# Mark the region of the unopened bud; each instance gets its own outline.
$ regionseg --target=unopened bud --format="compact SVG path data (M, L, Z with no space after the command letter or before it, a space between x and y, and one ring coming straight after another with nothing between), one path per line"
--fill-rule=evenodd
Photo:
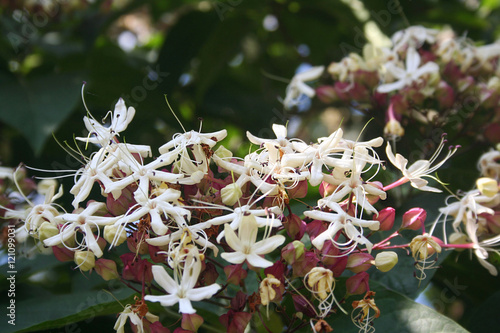
M95 257L93 252L91 251L86 251L76 250L74 256L74 261L78 266L78 268L82 271L88 271L95 267Z
M363 294L368 290L369 284L368 286L369 277L368 273L364 272L360 272L353 276L348 278L346 281L346 285L347 293L351 295L356 295Z
M106 281L119 278L120 275L119 275L117 271L117 267L115 261L108 259L103 259L101 258L95 262L95 269L97 273L98 274Z
M106 225L104 228L103 235L104 239L110 244L114 246L118 246L125 242L127 239L126 229L121 226L113 225Z
M372 265L372 261L374 260L373 256L367 253L354 253L350 255L349 255L346 268L350 270L355 273L357 273L368 270Z
M288 264L292 265L297 261L298 261L304 257L305 249L305 245L301 242L297 240L296 240L291 243L287 244L282 250L282 256Z
M392 207L387 207L381 210L380 209L378 216L375 216L374 219L380 222L379 230L384 231L390 230L393 228L395 217L395 209Z
M233 183L228 185L221 189L221 194L222 202L227 205L230 206L234 205L242 196L242 191L240 187L235 183Z
M417 230L422 228L423 225L426 218L427 213L426 212L423 208L413 208L404 213L403 218L402 228L405 229Z
M498 185L497 181L491 178L487 177L483 177L476 180L476 185L480 192L484 195L488 197L492 197L498 193Z
M337 186L330 184L324 181L322 181L319 187L319 193L323 198L328 196L334 193L337 187Z
M392 251L383 251L385 252L378 253L375 258L375 265L377 269L383 272L386 272L391 270L398 262L398 254Z
M335 88L332 86L321 86L317 88L316 89L316 94L319 100L325 104L329 104L334 102L338 100L338 97Z
M400 122L395 119L390 119L386 124L384 128L384 135L391 138L396 137L400 137L404 136L404 130L400 123Z
M46 221L40 225L40 226L38 230L38 236L39 240L43 242L44 240L56 235L59 233L59 229L51 223Z

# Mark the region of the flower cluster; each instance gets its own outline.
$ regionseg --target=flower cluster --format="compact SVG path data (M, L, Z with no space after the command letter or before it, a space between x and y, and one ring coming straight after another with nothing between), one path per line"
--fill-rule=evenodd
M426 271L437 267L437 258L442 251L452 249L471 249L491 274L497 275L496 267L487 260L500 244L500 195L498 191L500 153L496 150L484 154L479 161L481 175L475 189L457 196L440 210L440 217L426 230L427 210L418 206L403 212L386 204L392 189L442 192L428 180L440 182L434 174L457 152L459 146L450 146L446 153L446 135L441 136L434 154L409 164L409 160L395 150L395 140L384 143L383 137L349 140L340 128L310 144L290 136L286 126L273 124L274 138L262 138L247 132L247 138L255 147L245 157L236 157L224 146L225 130L209 133L191 131L177 134L156 150L147 145L127 143L120 138L137 112L120 98L114 110L109 112L109 124L104 126L89 113L83 120L89 136L75 138L82 146L70 150L84 165L72 173L74 181L69 191L69 208L62 203L66 198L62 187L53 179L36 183L27 177L24 167L0 169L0 204L5 223L16 226L17 241L34 244L27 252L52 252L59 260L72 262L84 274L94 271L106 281L116 279L136 292L134 303L124 305L114 329L122 333L127 322L138 332L168 332L175 324L174 332L196 331L204 323L197 302L208 302L218 309L220 323L229 332L243 332L255 316L265 325L262 312L275 308L293 331L309 325L315 332L329 332L334 318L350 311L352 322L363 332L374 332L373 321L385 312L376 306L376 292L369 287L373 272L388 272L396 265L401 254L411 253L415 263L415 276L420 281L426 278ZM497 44L474 48L469 41L420 27L413 27L393 35L393 48L380 50L367 45L362 56L353 54L327 68L329 84L314 89L306 83L320 78L325 69L317 67L296 76L287 90L286 105L291 106L300 102L302 94L329 102L369 103L387 113L385 133L389 139L403 135L404 129L400 122L404 117L412 117L424 123L449 116L467 96L480 96L480 106L487 108L498 103L494 74L500 53ZM177 310L182 320L167 321L149 311L153 302ZM392 241L403 233L414 238L406 244ZM398 173L398 177L379 177L380 172L390 168ZM443 224L443 235L437 236L436 227ZM378 156L385 146L386 159ZM453 234L446 233L450 221Z
M372 116L379 118L378 110L384 110L385 116L384 134L389 138L402 137L408 124L458 127L462 130L466 119L475 118L469 125L477 132L484 132L485 137L491 142L498 143L497 129L500 123L495 111L500 100L500 68L498 64L500 57L500 42L476 47L473 41L463 36L456 36L452 30L438 30L417 26L411 26L394 34L391 39L392 47L378 48L371 44L364 45L362 54L351 53L338 62L332 62L328 67L314 67L307 71L298 74L292 80L287 90L287 95L284 101L285 108L291 108L298 104L306 96L310 98L317 96L319 100L327 104L346 105L362 110ZM316 81L316 88L310 87L307 82Z
M90 135L76 139L97 147L88 156L82 155L85 164L75 173L73 186L70 190L72 207L69 211L58 203L64 191L54 180L45 180L37 184L26 178L24 169L4 169L4 191L3 211L9 222L18 226L19 243L28 235L35 240L38 248L51 248L57 259L73 261L82 272L95 270L104 280L118 279L128 286L142 285L135 304L126 304L114 328L121 332L127 320L140 332L152 327L167 330L154 314L149 313L148 303L157 302L166 307L177 306L185 321L203 323L193 302L218 300L223 307L227 298L236 297L220 321L230 332L244 328L260 307L280 307L284 298L292 298L296 311L305 315L289 323L298 327L316 321L315 326L329 327L326 318L339 311L346 312L346 298L356 295L366 295L353 308L362 308L363 314L353 316L356 324L372 315L365 314L369 308L378 313L373 292L369 286L369 269L387 272L398 262L398 254L387 249L399 247L415 248L413 244L390 247L390 238L375 244L369 239L374 232L394 229L395 208L381 206L388 190L408 182L422 190L428 190L420 177L441 166L451 153L441 162L431 167L441 150L429 161L418 161L420 168L406 168L406 159L387 148L389 161L402 171L403 177L395 183L385 186L374 179L384 164L376 151L385 141L379 137L366 141L353 141L345 138L341 129L310 144L288 137L286 126L274 125L275 139L263 139L247 133L248 139L258 147L243 158L237 158L221 144L227 131L204 133L193 131L177 134L154 154L149 146L120 142L120 133L127 128L136 112L120 99L111 115L110 125L104 126L89 115L83 121ZM307 195L308 187L317 189L321 196L316 205L305 210L302 217L293 213L291 203ZM424 209L418 208L407 212L399 229L423 230ZM253 270L260 281L258 289L234 292L230 285L242 286ZM338 295L336 286L344 271L352 272L345 282L346 295ZM121 254L119 262L106 258L109 251ZM93 189L99 189L102 199L89 197ZM420 260L428 253L419 249Z

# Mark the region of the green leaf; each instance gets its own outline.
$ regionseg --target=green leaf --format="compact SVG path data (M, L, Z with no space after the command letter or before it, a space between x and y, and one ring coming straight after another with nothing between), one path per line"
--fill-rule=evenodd
M380 317L373 320L373 325L377 332L397 332L402 333L406 332L417 333L437 332L458 333L466 333L467 331L457 323L432 309L416 302L397 292L393 291L378 283L370 281L371 290L376 292L375 298L375 303L381 312ZM351 321L350 316L339 316L337 320L328 321L334 330L340 332L358 332L358 330ZM349 311L350 305L345 304L344 308ZM354 297L347 301L355 301Z
M82 81L77 74L50 74L30 78L19 78L0 76L1 87L0 92L0 99L2 103L2 110L0 114L0 119L20 131L25 137L36 154L40 154L46 141L73 110L79 98Z
M52 297L36 298L15 302L15 326L11 325L4 325L2 333L17 332L29 332L56 328L60 327L81 321L91 322L95 317L117 313L124 309L116 299L118 299L124 306L133 302L133 290L126 288L122 288L118 281L110 281L108 287L112 292L113 296L104 290L97 290L81 291L63 295L50 295ZM2 308L6 304L2 302Z

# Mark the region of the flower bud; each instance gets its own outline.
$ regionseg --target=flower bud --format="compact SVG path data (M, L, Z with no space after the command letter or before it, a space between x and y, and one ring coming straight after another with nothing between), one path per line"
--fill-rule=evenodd
M322 181L319 187L319 193L323 198L332 194L333 194L337 186L330 184L324 181Z
M346 268L350 270L355 273L357 273L368 270L372 265L372 261L374 260L373 256L367 253L353 253L348 256L347 264Z
M284 218L282 222L282 223L291 239L300 240L304 234L306 229L306 224L299 216L294 214L290 214L290 215Z
M338 97L334 87L332 86L321 86L317 88L316 89L316 94L319 100L325 104L329 104L334 102L338 100Z
M307 195L308 189L308 180L298 181L297 185L292 188L289 188L287 191L289 198L293 199L296 198L303 198Z
M99 275L106 281L119 278L119 274L117 271L117 267L115 261L101 258L102 259L98 259L95 263L95 270L97 273Z
M369 282L369 277L368 273L364 272L360 272L355 275L350 277L346 280L346 292L350 295L357 295L365 293L369 288L368 280Z
M58 245L56 246L52 246L52 250L54 255L56 259L62 262L73 261L74 259L74 251L70 250L64 246L62 245Z
M221 193L222 202L227 205L229 206L233 206L242 196L242 191L240 187L235 183L233 183L228 185L221 189L220 193Z
M305 279L311 291L318 295L321 300L323 300L327 298L329 294L333 291L334 286L333 285L335 281L333 277L333 273L328 269L321 267L315 267L306 275Z
M391 138L400 137L404 136L404 130L399 121L395 119L390 119L386 124L384 128L384 136Z
M248 273L247 272L247 271L242 268L242 264L237 264L239 265L228 265L224 267L224 271L226 275L228 284L229 283L231 283L236 285L240 285L240 282L246 278Z
M281 284L282 283L271 274L268 274L266 278L261 281L259 288L259 292L261 300L261 304L264 306L268 305L270 302L275 300L277 295L276 290L275 288L279 288Z
M203 324L204 320L201 316L195 313L192 314L184 313L182 315L181 328L184 330L192 332L197 332L200 326Z
M107 225L104 227L103 236L106 241L114 246L118 246L125 242L127 240L127 236L125 228L112 224L114 225Z
M403 218L402 228L404 229L417 230L422 228L424 224L426 217L427 213L426 212L423 208L413 208L404 213Z
M88 271L95 267L95 257L93 252L91 251L86 251L76 250L74 256L74 261L78 266L78 268L82 271Z
M308 317L312 318L316 317L316 313L310 302L303 296L299 294L292 294L292 298L294 305L295 309L297 313L304 314Z
M385 272L389 271L396 265L398 261L398 254L392 251L383 251L385 252L378 253L375 258L375 265L377 269L383 272Z
M46 221L40 225L40 226L38 230L38 236L39 240L43 242L46 239L56 235L59 233L59 229L51 223Z
M393 228L395 217L395 209L392 207L387 207L381 210L380 209L378 216L375 216L374 219L380 222L379 230L384 231L390 230Z
M491 178L487 177L483 177L476 180L476 185L480 192L484 195L488 197L492 197L498 193L498 185L497 181Z
M296 261L300 261L304 257L305 249L305 245L301 242L297 240L296 240L291 243L287 244L282 250L282 256L288 264L293 265Z

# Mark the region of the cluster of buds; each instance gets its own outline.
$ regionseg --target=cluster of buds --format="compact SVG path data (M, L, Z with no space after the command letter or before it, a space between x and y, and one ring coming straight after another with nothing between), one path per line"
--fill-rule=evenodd
M484 133L487 139L494 143L499 141L497 129L500 125L498 114L498 107L500 99L499 61L500 57L500 42L475 47L474 42L462 36L457 36L450 30L438 30L425 28L421 26L411 26L394 34L391 39L392 47L378 48L370 44L365 45L362 55L351 53L338 62L333 62L327 67L314 67L305 72L299 73L290 83L284 103L286 108L291 108L303 101L305 96L310 98L316 96L325 104L347 105L356 108L362 105L364 110L371 116L379 118L378 110L385 110L385 125L384 132L387 138L403 137L408 122L441 127L448 125L452 128L462 129L466 120L474 116L475 133ZM317 81L314 89L305 82Z
M286 126L272 125L276 138L267 140L247 133L248 140L258 148L242 158L237 158L221 144L227 131L204 133L193 131L176 134L154 154L150 146L119 142L120 135L133 119L136 111L120 99L110 117L110 125L104 126L89 114L83 120L90 135L76 139L96 147L88 156L81 156L85 164L74 174L74 184L70 191L73 207L68 211L57 203L64 191L54 180L36 183L25 177L23 169L2 169L2 213L9 223L17 227L20 243L30 235L39 248L49 248L59 260L72 261L83 272L95 270L104 280L117 279L135 290L141 290L134 304L127 304L119 315L115 329L121 332L128 319L137 331L169 331L147 307L153 301L167 307L178 307L183 323L174 332L197 331L204 319L196 313L196 302L208 300L228 311L219 320L230 332L244 330L255 313L262 319L261 308L275 308L293 320L288 324L298 328L308 325L329 328L328 318L346 311L347 298L365 296L354 303L353 321L357 325L377 317L380 313L370 286L371 271L388 272L398 263L398 251L412 250L419 270L430 268L425 262L449 243L435 241L425 230L426 210L414 207L402 215L402 223L395 224L396 208L382 206L388 191L408 182L421 191L438 192L423 179L436 170L457 150L456 146L437 163L445 143L444 138L431 160L421 160L409 167L405 158L399 154L394 155L389 143L386 148L387 158L403 175L395 182L387 185L375 180L384 162L376 152L385 142L380 136L363 142L346 139L341 128L311 144L288 137ZM477 193L469 196L479 210L472 212L472 206L449 208L442 213L456 218L452 225L459 231L462 219L469 215L485 221L470 238L477 253L488 251L495 239L483 236L497 225L491 202L497 202L496 181L498 156L490 152L490 158L481 160L486 179L479 179ZM304 197L308 190L316 189L319 199L300 216L293 212L291 202ZM409 244L391 245L391 240L402 230L419 230L422 234ZM375 245L370 239L374 233L395 231L388 237ZM250 271L260 280L257 289L251 290L246 286ZM344 274L349 276L345 281L346 294L340 294L336 287ZM286 297L293 301L294 309L286 309L281 305ZM106 257L111 250L120 253L119 262ZM100 189L101 198L88 198L95 187ZM229 285L239 286L237 293Z

